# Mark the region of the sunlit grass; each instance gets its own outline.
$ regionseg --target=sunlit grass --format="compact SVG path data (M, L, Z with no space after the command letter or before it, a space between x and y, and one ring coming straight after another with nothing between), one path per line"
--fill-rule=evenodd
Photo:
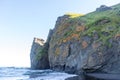
M74 18L79 17L84 15L84 14L72 13L68 13L64 14L67 15L71 18Z

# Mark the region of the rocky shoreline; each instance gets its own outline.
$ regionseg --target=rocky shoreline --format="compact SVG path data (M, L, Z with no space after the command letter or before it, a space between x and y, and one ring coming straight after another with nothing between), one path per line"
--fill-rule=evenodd
M120 80L120 74L112 74L98 73L88 73L84 75L79 76L81 75L77 76L71 77L64 80Z
M65 14L64 16L58 17L57 21L56 22L55 28L50 30L46 43L43 39L34 38L34 40L32 46L30 55L31 63L31 68L34 69L50 69L58 71L62 71L73 74L77 74L80 75L85 73L85 76L89 77L90 80L90 76L98 78L102 78L104 75L103 79L117 79L119 80L119 76L115 75L120 73L120 21L120 4L117 4L117 5L109 7L103 5L96 9L96 11L90 13L85 15L71 14ZM74 80L74 78L79 80L82 78L80 77L74 77L73 79ZM72 79L65 79L68 80L72 80ZM93 74L88 74L91 73ZM102 74L97 74L100 73Z

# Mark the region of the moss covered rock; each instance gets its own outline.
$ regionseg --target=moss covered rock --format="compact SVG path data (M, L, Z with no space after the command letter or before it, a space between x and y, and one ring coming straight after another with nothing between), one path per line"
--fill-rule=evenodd
M120 31L120 4L110 7L108 7L109 9L102 11L96 11L85 15L74 17L71 18L70 15L65 15L61 17L58 18L55 28L53 30L53 34L49 43L50 44L48 54L49 54L49 58L50 66L52 69L63 70L67 72L76 73L78 73L83 70L87 72L92 72L94 71L112 73L120 73L120 35L119 37ZM105 5L104 8L106 9Z
M35 38L34 37L33 43L31 49L30 57L31 61L31 69L48 69L49 67L48 55L47 50L48 52L48 48L46 42L45 44L43 39Z
M64 16L58 17L55 27L52 31L51 29L46 43L42 46L34 41L33 44L31 51L31 60L32 68L36 68L40 69L49 68L49 65L51 69L69 72L70 73L82 73L83 71L88 72L96 72L115 73L120 73L120 4L110 7L102 6L98 9L101 11L98 11L98 10L91 13L85 15L71 14L65 14ZM49 61L48 59L49 56Z

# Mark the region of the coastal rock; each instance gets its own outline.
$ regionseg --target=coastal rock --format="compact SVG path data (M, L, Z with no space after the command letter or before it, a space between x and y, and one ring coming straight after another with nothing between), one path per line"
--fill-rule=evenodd
M83 72L96 72L115 73L120 73L120 39L118 34L119 32L120 27L115 26L120 24L116 22L112 22L115 20L113 18L111 18L116 16L115 12L117 11L111 8L113 7L102 6L96 10L99 11L104 11L111 10L113 11L113 13L109 12L106 15L106 12L102 12L105 14L103 15L102 14L98 16L98 13L91 13L81 17L75 18L70 18L69 16L65 17L65 14L63 17L59 17L56 24L55 28L52 30L54 30L53 34L49 43L49 49L48 53L49 55L49 59L50 67L55 70L65 71L71 73L76 73L80 74ZM108 24L112 24L114 23L116 25L111 26ZM118 6L114 6L114 8L116 7L120 7ZM113 17L110 16L108 14L112 15L112 16ZM89 16L90 14L91 16L91 17ZM115 18L118 19L118 17Z
M100 12L108 10L112 10L112 8L105 5L101 5L100 7L95 10L98 12Z
M74 29L76 29L75 30L79 32L80 31L84 31L84 27L83 29L84 25L83 24L85 23L81 22L80 21L77 25L76 23L76 28L73 28L72 29L72 24L73 25L77 22L73 21L68 21L69 19L68 17L67 20L65 16L65 20L63 15L63 18L61 17L63 19L62 21L64 22L60 22L62 23L56 26L58 27L55 27L54 32L49 43L50 44L48 53L49 55L50 67L55 70L62 70L70 73L74 73L79 69L81 69L78 66L80 62L77 61L81 61L80 58L81 60L80 56L81 57L78 53L80 52L80 48L82 48L81 44L80 46L81 42L79 40L79 34L76 34L72 32L73 30ZM82 27L80 28L79 28L80 30L78 31L78 26L79 27ZM58 19L57 23L59 21L59 17Z
M50 29L49 32L46 43L49 43L51 39L52 33L53 35L53 31L54 30Z
M45 51L44 48L46 49L46 45L45 48L44 46L45 44L43 39L34 38L32 46L30 55L31 63L31 69L48 69L49 67L48 55Z
M120 21L120 16L118 15L120 7L120 4L110 7L104 6L102 6L95 11L102 12L100 13L93 12L83 16L74 17L74 18L69 15L64 15L58 18L56 22L55 28L52 30L50 30L47 41L42 47L40 44L36 47L37 44L33 42L33 45L31 51L31 62L32 66L37 65L37 68L41 69L41 66L44 66L42 69L51 67L51 69L59 71L64 71L70 73L82 74L88 72L95 72L114 73L120 73ZM38 59L36 61L35 55L37 55ZM49 61L48 59L49 57Z

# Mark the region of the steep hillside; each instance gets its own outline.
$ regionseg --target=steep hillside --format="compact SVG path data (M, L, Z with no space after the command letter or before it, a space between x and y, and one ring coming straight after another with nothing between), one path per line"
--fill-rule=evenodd
M48 56L47 51L48 47L47 49L47 44L46 42L45 44L43 39L34 38L32 45L30 56L31 62L31 69L46 69L50 68L49 65Z
M65 15L61 17L59 17L56 23L55 29L53 30L54 32L51 39L50 43L49 52L48 50L50 64L51 68L56 69L64 70L68 72L72 72L73 73L77 71L81 71L82 69L88 72L94 71L98 71L112 73L120 72L120 56L119 58L120 52L120 6L118 3L118 5L111 7L102 6L95 11L86 15L73 18L72 19L70 15Z
M89 72L97 72L116 73L120 73L120 4L110 7L103 5L95 11L86 15L70 14L65 14L65 15L58 18L56 22L55 28L52 30L50 31L53 32L49 35L47 43L49 44L47 53L49 58L49 64L51 69L58 70L62 70L71 73L81 73L82 71Z

